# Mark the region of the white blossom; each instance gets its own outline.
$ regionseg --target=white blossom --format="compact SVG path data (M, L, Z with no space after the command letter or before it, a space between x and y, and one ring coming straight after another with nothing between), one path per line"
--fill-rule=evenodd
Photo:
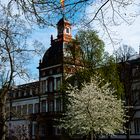
M94 78L93 77L90 83L84 83L82 89L78 89L77 87L72 87L72 89L68 91L67 91L69 99L69 103L67 107L67 110L65 114L65 117L61 119L62 122L61 127L63 127L66 129L70 129L72 134L82 134L86 135L92 132L96 134L105 135L109 134L113 135L117 132L123 131L123 124L126 122L125 117L125 113L124 106L121 100L121 99L116 98L118 97L114 95L115 91L115 90L110 88L108 83L102 85L102 81L98 76Z

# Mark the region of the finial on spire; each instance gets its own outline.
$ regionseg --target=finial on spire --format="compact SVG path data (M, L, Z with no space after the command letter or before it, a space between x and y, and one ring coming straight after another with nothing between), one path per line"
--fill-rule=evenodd
M51 35L51 42L53 39L53 35Z
M62 9L62 17L65 18L65 10L64 12L65 3L64 5L65 0L60 0L61 5Z
M53 35L51 35L51 46L53 43Z
M64 10L64 0L60 0L61 6Z

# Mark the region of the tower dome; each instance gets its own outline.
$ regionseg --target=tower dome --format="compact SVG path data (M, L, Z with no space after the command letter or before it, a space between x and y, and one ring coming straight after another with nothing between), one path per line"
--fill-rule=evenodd
M71 32L71 25L68 20L64 19L66 18L62 18L58 21L57 26L57 39L53 39L52 35L51 38L51 46L45 53L42 60L39 65L39 69L40 69L52 66L59 64L62 64L63 58L63 50L65 42L66 44L71 41L72 37Z

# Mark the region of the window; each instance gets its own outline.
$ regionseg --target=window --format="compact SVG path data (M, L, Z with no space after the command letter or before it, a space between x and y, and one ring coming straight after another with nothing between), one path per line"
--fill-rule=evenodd
M41 104L41 110L42 112L46 112L46 100L43 100Z
M30 88L28 86L25 91L26 92L26 96L29 96L30 94Z
M29 104L28 107L28 114L32 114L33 112L33 104Z
M56 72L59 73L60 73L61 69L59 68L61 67L57 68Z
M30 92L30 96L34 94L32 94L32 89L30 89L29 94Z
M61 82L61 78L60 77L56 79L56 90L60 90Z
M20 116L21 114L21 106L19 106L21 105L17 106L17 112Z
M61 135L61 129L59 128L55 128L55 135Z
M42 76L45 76L46 74L46 72L44 71L42 71Z
M61 98L57 98L56 101L56 111L61 111Z
M27 94L27 90L24 90L24 96L25 96L29 95Z
M32 90L32 95L35 95L36 94L35 87L33 87Z
M53 72L53 70L49 70L49 71L50 76Z
M27 105L23 105L22 112L23 115L27 115Z
M140 76L139 71L139 68L140 70L139 66L136 66L136 67L132 69L133 78L134 77L138 78L136 77Z
M39 103L35 103L35 104L34 108L35 106L34 111L35 113L39 113Z
M66 28L66 33L69 34L70 33L70 29L68 28Z
M35 94L38 94L39 92L39 88L37 86L35 89Z
M136 119L134 120L135 132L136 134L140 134L140 119Z
M18 97L21 97L22 96L20 91L18 91Z
M18 91L15 91L15 97L20 97L18 95Z
M54 110L54 102L53 101L49 101L49 112L53 112Z
M44 94L47 90L46 91L47 87L46 89L46 82L48 81L44 80L43 82L42 80L42 90Z
M16 96L16 92L14 92L13 95L14 99Z
M137 104L138 99L138 95L136 91L134 91L136 90L132 91L133 95L133 103L136 104Z
M48 84L48 88L49 92L52 92L53 90L53 80L51 80L53 79L49 80Z
M132 71L132 76L135 77L136 73L136 68L133 68Z
M24 92L21 88L21 96L24 97Z
M133 99L133 103L136 105L140 105L140 93L139 95L140 88L139 90L140 85L138 83L137 86L136 84L134 88L133 86L132 93Z
M41 136L45 136L46 134L46 126L45 125L41 125L40 128L40 134Z
M35 124L33 124L33 131L34 129L33 134L33 135L37 135L38 133L38 126L35 122Z

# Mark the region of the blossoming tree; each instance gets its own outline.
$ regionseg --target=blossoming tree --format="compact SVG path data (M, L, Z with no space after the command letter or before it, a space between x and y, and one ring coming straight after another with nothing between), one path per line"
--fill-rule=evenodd
M109 83L103 84L103 80L98 76L95 76L97 77L90 79L92 80L88 83L84 83L82 89L78 89L77 87L72 87L67 91L68 95L69 103L67 107L67 110L64 116L61 120L62 122L61 127L62 127L68 130L69 129L71 134L79 134L86 135L90 134L91 136L91 140L93 140L97 134L102 135L113 135L117 132L123 131L123 125L126 121L125 116L125 112L123 104L121 100L117 98L114 94L115 90L109 87Z

